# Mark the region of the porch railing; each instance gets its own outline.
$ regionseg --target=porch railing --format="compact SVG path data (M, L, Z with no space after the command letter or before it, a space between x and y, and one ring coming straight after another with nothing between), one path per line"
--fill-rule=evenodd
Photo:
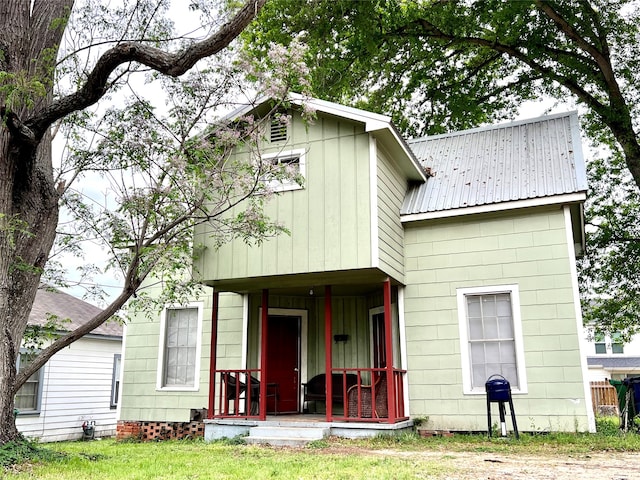
M342 396L344 400L342 416L334 414L329 420L371 422L395 422L407 419L404 409L404 376L407 370L393 369L392 376L394 396L390 397L387 381L387 370L383 368L333 368L332 374L340 374L344 377L341 383L343 389ZM351 376L356 375L355 385L347 380L347 375Z
M214 378L217 392L215 409L213 418L229 418L260 419L260 414L259 404L260 396L260 383L257 378L260 373L260 369L232 369L228 370L216 370Z
M343 409L342 413L334 414L327 420L333 421L378 422L395 422L407 419L404 409L404 376L407 370L393 369L392 374L395 395L390 399L388 392L386 368L333 368L332 375L342 375L340 385L342 389ZM216 399L213 418L260 419L260 381L256 378L260 375L261 369L229 369L215 371ZM391 411L395 412L392 419L390 415Z

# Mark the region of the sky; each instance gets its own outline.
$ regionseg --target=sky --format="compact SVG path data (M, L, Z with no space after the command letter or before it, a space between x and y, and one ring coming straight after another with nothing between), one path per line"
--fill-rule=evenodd
M71 255L65 255L61 257L63 262L69 273L68 278L71 287L61 289L77 298L83 298L87 291L87 285L76 285L79 279L78 269L88 262L101 264L100 259L107 258L107 252L104 247L92 242L83 242L84 260ZM183 0L173 0L168 14L174 23L178 36L185 35L192 36L202 34L198 30L194 30L194 25L200 25L198 13L187 8L188 3ZM74 188L82 192L85 196L98 202L105 202L105 194L108 189L107 183L96 174L89 174L74 183ZM107 302L101 302L93 298L85 298L86 301L103 308L120 293L122 286L122 278L112 273L94 275L94 283L101 286L107 295ZM139 94L148 99L152 99L156 107L161 110L166 107L164 94L161 89L143 83L141 74L139 74L140 83L137 89ZM59 134L53 143L53 160L59 164L64 151L65 140ZM108 102L102 100L96 108L105 108L112 104L122 100L117 97Z

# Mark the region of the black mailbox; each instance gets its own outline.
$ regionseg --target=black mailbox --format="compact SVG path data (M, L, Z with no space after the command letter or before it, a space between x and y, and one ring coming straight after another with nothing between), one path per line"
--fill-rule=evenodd
M488 433L489 437L492 436L491 413L491 402L499 403L500 426L502 436L506 436L507 432L506 427L506 412L505 403L509 403L512 422L516 438L519 438L519 436L512 399L510 384L508 380L501 375L496 374L489 377L485 384L485 388L487 397L487 411Z
M490 402L508 402L511 398L511 394L510 383L503 377L498 375L494 375L489 378L485 384L486 392Z

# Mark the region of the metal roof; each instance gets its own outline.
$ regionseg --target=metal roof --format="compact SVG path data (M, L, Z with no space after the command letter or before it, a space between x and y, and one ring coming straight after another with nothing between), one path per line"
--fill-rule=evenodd
M57 290L45 287L42 287L38 289L28 322L29 325L44 325L50 315L56 315L60 320L71 319L71 323L63 323L64 330L70 331L82 325L90 320L103 310L95 306L75 297ZM122 337L123 333L123 328L120 323L113 321L108 321L92 331L91 334L107 336Z
M423 167L433 175L424 184L414 185L407 194L401 212L404 215L443 211L582 192L587 190L586 171L582 152L577 113L571 112L499 125L409 140L408 144Z

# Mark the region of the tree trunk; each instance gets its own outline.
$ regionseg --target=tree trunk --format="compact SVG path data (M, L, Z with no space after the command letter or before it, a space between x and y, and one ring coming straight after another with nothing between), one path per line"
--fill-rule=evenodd
M602 119L609 127L622 149L626 164L630 172L637 187L640 189L640 146L636 132L634 131L632 119L626 104L622 104L618 109L611 108L612 112L607 118Z
M0 176L3 180L0 184L0 283L0 385L10 387L0 389L0 444L17 437L17 433L13 416L17 357L24 332L39 283L41 274L54 240L58 217L58 196L53 186L53 174L51 163L50 139L46 138L35 151L31 146L16 145L16 140L3 129L0 145Z
M0 387L0 444L18 438L14 415L14 403L17 356L43 269L54 241L58 217L58 195L55 189L51 155L51 139L47 129L35 132L25 127L21 121L37 110L50 104L52 97L50 89L43 97L34 95L32 107L7 103L7 98L0 97L2 124L0 128ZM41 61L44 49L56 50L62 35L61 29L51 28L52 19L64 18L66 8L72 8L73 0L54 0L47 2L27 2L20 0L4 0L0 8L0 46L3 54L0 60L0 69L17 78L24 78L26 83L32 80L47 81L40 73L48 66ZM17 79L14 84L21 85Z

